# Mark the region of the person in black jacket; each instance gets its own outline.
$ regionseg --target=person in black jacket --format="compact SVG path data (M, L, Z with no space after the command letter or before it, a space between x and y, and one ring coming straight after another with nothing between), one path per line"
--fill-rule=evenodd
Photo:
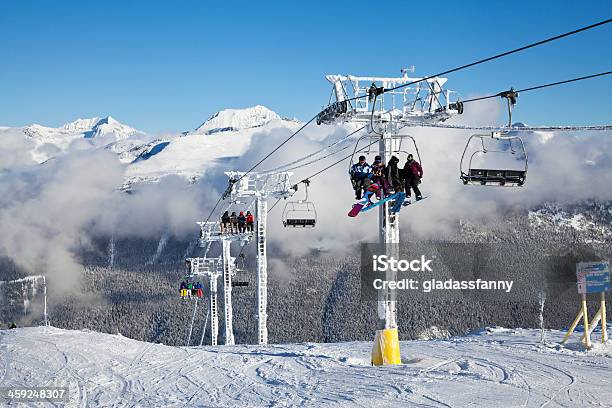
M222 234L224 234L228 233L231 226L230 221L230 216L228 211L225 211L222 216L221 219L221 230Z
M403 169L400 169L398 165L399 164L399 160L396 156L392 156L386 168L386 173L385 175L387 180L391 185L395 193L402 192L404 191L405 177L403 177Z

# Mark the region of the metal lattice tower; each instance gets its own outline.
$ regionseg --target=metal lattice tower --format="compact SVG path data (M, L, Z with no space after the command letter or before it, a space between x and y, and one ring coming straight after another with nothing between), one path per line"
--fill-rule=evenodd
M231 189L230 194L232 198L239 197L254 197L255 201L257 229L257 282L258 304L257 308L258 328L258 344L268 344L267 315L267 255L266 250L267 198L286 198L292 195L290 179L292 173L288 172L260 173L226 172L230 179Z
M225 324L225 345L231 345L235 344L233 329L232 283L232 279L235 272L235 258L231 257L231 242L238 241L246 243L252 238L252 234L248 233L228 234L223 232L219 222L199 222L201 230L200 246L207 247L213 242L217 241L221 243L222 253L220 260L220 264L221 276L223 277Z
M399 132L403 127L417 123L440 123L459 113L459 104L451 104L449 98L451 91L442 88L448 79L439 77L425 78L411 78L407 76L407 70L402 70L402 77L362 77L338 75L327 75L326 79L332 84L336 101L332 103L317 116L317 124L351 123L366 124L373 140L379 140L379 153L386 164L394 152L400 150L402 137L412 137L407 135L400 135ZM398 257L400 237L399 230L399 213L391 214L389 203L384 203L379 209L379 235L380 243L388 254ZM379 292L378 307L379 329L397 329L397 317L395 292L388 289ZM392 272L387 272L386 280L397 280ZM417 83L395 90L389 89L417 81Z
M218 345L218 314L217 291L217 279L223 274L223 266L220 258L189 258L186 260L190 261L191 267L191 276L205 276L209 277L209 294L211 329L211 345Z

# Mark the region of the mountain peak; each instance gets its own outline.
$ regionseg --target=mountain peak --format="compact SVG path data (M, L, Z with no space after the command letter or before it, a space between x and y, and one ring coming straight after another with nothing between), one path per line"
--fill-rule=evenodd
M102 125L121 126L125 126L112 117L111 116L107 116L102 118L98 117L87 118L83 119L79 118L72 122L66 123L60 127L61 129L72 132L89 131L98 127Z
M226 131L234 131L262 126L274 120L281 120L280 116L273 111L261 105L251 107L242 109L227 109L219 111L213 115L193 132L195 134L209 134Z

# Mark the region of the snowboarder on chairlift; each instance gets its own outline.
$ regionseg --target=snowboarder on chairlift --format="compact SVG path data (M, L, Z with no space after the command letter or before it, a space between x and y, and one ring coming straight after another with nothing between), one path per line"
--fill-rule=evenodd
M396 156L392 156L385 170L385 175L388 182L390 183L394 190L394 193L403 192L405 183L402 176L402 170L398 166L399 160Z
M246 217L246 221L247 231L249 232L253 232L254 228L254 218L253 214L249 211L247 211Z
M405 188L406 186L406 200L409 204L411 193L411 189L414 191L417 201L422 199L422 195L420 190L418 186L421 182L423 171L421 165L416 161L414 159L412 154L409 154L406 163L404 167L404 172L406 179Z
M198 298L202 298L203 296L203 288L202 284L198 281L195 286L196 292Z
M381 192L377 192L377 198L380 199L389 194L389 184L385 176L386 167L382 161L381 156L376 156L372 166L372 183L378 184L382 189L382 197Z
M246 218L244 214L245 213L241 211L237 219L238 225L238 229L240 233L245 233L246 231Z
M180 285L180 296L184 298L185 297L187 296L187 286L185 281L182 281Z
M372 168L366 161L365 156L360 156L358 163L353 164L350 170L350 175L352 184L355 191L355 198L358 200L362 198L362 192L367 190L371 183L372 172Z
M228 211L225 211L222 216L221 219L221 232L224 233L228 233L228 229L229 230L231 225L230 222L230 216Z
M238 221L237 217L236 212L232 212L230 216L230 231L233 235L234 234L238 232Z

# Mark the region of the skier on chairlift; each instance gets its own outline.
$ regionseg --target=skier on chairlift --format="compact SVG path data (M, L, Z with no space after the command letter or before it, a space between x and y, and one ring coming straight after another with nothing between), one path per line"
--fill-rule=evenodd
M379 200L383 198L389 194L389 184L385 176L386 171L386 167L382 161L381 156L376 156L372 166L372 183L376 183L383 190L377 192L377 197Z
M245 213L241 211L239 214L238 218L237 216L238 228L238 232L241 233L245 233L246 231L246 218L244 214Z
M183 298L187 296L187 286L185 281L181 281L180 288L180 296Z
M230 216L228 211L225 211L222 216L221 219L221 230L222 234L224 234L228 233L231 225L230 222Z
M405 183L403 179L402 174L403 170L398 167L399 160L396 156L392 156L386 168L385 175L387 180L391 185L394 191L394 193L403 192Z
M236 213L237 212L232 212L230 216L230 233L233 234L237 233L238 231L238 219Z
M406 163L404 167L404 174L406 178L405 186L406 188L406 202L410 204L411 188L414 192L417 200L418 201L422 199L422 195L420 190L418 186L421 182L423 171L421 165L416 161L414 159L412 154L409 154Z
M203 296L203 287L201 283L201 282L198 281L195 286L196 292L198 298L202 298Z
M355 192L355 198L358 200L362 198L362 191L365 192L371 184L372 170L371 166L366 162L365 156L360 156L358 163L353 164L350 170L351 181L353 185Z
M253 232L254 230L254 218L253 214L249 211L247 211L246 218L247 233L248 232Z

